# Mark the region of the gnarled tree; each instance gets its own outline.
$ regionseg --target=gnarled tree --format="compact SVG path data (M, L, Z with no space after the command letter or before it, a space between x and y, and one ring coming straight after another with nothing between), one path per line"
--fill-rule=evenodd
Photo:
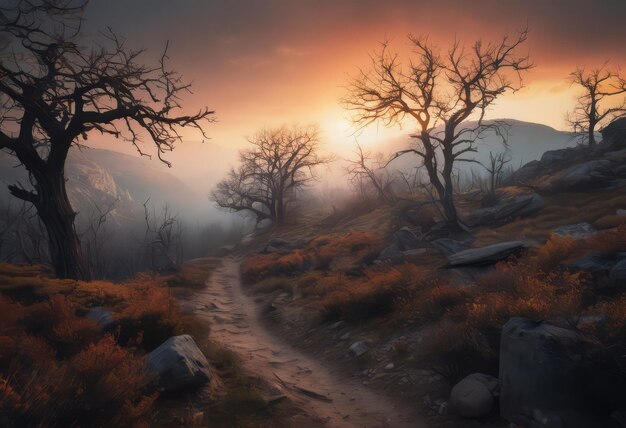
M141 51L132 50L112 34L103 41L103 46L86 49L78 45L77 38L80 33L80 14L86 1L77 6L75 0L17 0L8 7L0 7L0 33L3 43L0 59L0 148L14 155L29 174L30 187L19 183L9 186L11 194L34 205L47 232L53 269L58 277L81 278L86 274L74 223L75 215L68 198L64 173L66 159L70 148L94 131L129 141L141 152L138 143L142 135L149 135L161 160L164 152L172 150L175 142L180 140L179 128L189 126L201 130L202 121L211 120L213 112L206 110L190 115L178 115L179 96L190 89L176 73L166 68L167 55L163 54L159 63L152 67L144 65L140 60Z
M257 223L267 218L279 225L285 222L289 200L297 190L316 180L315 168L331 160L330 157L320 155L318 133L315 128L282 128L264 130L259 132L250 139L251 148L240 151L240 166L230 171L225 179L218 183L210 197L221 208L234 212L249 212L255 216Z
M583 87L583 93L578 98L574 111L568 114L568 121L573 131L584 136L590 146L595 146L596 142L595 135L596 131L616 119L626 115L626 79L620 74L619 70L611 70L605 65L599 68L587 71L583 68L578 68L570 74L571 83Z
M498 123L487 123L483 121L486 111L500 95L510 90L514 91L521 88L521 74L532 66L527 56L517 54L518 47L526 41L528 33L525 29L514 38L506 36L499 42L486 44L478 41L468 50L456 42L443 54L424 38L409 36L414 56L405 65L401 62L399 54L389 53L388 43L384 43L380 53L373 55L370 69L359 73L349 84L349 92L343 103L353 114L353 121L363 127L381 119L386 126L400 122L409 117L418 130L412 136L416 142L415 146L397 153L394 158L411 152L420 157L444 212L446 219L453 228L465 228L458 216L454 202L453 168L457 161L474 161L466 156L472 152L476 152L475 142L485 130L497 127Z

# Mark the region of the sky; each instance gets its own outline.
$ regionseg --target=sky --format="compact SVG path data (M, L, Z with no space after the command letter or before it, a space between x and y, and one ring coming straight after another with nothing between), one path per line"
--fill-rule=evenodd
M227 165L235 162L234 154L257 129L288 124L319 124L326 147L341 152L348 151L356 139L370 145L409 133L411 129L373 125L356 133L339 101L351 76L368 63L368 55L376 51L380 41L390 39L395 50L407 52L407 34L428 35L433 42L445 49L455 38L468 45L479 39L496 40L527 25L530 31L529 40L519 53L529 53L536 67L524 77L525 88L514 95L504 95L487 115L491 118L510 118L541 123L565 130L565 112L572 108L576 92L567 81L567 75L577 66L596 67L608 60L614 65L626 64L626 25L626 0L439 0L435 1L399 0L91 0L86 12L84 30L87 37L96 37L108 27L126 38L129 46L147 48L146 61L153 61L169 42L170 65L193 83L193 92L183 99L184 108L193 112L204 106L216 111L217 122L206 127L210 140L203 145L197 143L201 136L192 132L184 135L187 140L168 157L175 162L173 171L184 178L207 180L207 165L220 164L211 170L221 173ZM133 151L124 143L94 138L93 144L127 152Z

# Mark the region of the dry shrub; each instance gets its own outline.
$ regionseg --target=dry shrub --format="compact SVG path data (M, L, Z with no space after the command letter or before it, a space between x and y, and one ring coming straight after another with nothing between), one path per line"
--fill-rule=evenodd
M242 275L248 281L257 281L270 276L287 275L303 272L307 266L313 269L327 269L333 260L349 259L350 264L358 265L372 261L382 248L383 240L382 235L373 232L357 231L351 231L344 234L335 234L323 235L313 240L304 249L296 249L286 254L273 253L265 254L260 253L252 255L246 259L242 265Z
M120 311L113 316L119 323L118 339L120 343L125 344L132 342L139 344L146 350L152 350L169 338L179 332L181 325L181 315L179 306L170 294L168 289L161 286L155 281L143 279L128 285L129 291Z
M547 273L535 270L534 264L518 263L500 263L495 273L482 278L478 283L478 291L469 307L467 317L472 326L499 329L510 317L521 316L538 320L551 316L575 317L581 308L586 287L585 280L582 274L565 271L556 271Z
M139 402L143 397L142 391L146 385L146 378L144 368L144 357L140 357L119 346L112 335L105 335L105 337L96 343L91 344L72 358L70 364L76 371L81 382L81 389L84 393L84 398L94 410L98 408L105 408L112 403L120 406L127 402Z
M591 314L595 314L604 315L606 318L606 329L609 336L616 337L622 337L626 336L626 294L625 292L608 300L602 301L591 307L588 312Z
M254 285L255 289L261 292L266 293L271 293L280 290L285 292L292 293L293 291L293 279L282 277L269 277L262 280Z
M321 279L314 285L313 292L320 297L316 303L324 313L326 319L345 319L349 321L365 321L372 318L390 313L394 308L396 298L400 293L419 273L419 269L412 265L404 265L396 268L387 266L379 267L371 267L365 270L362 277L353 277L340 274L330 275Z
M436 280L424 279L426 280L416 282L413 287L397 299L398 317L405 318L427 320L435 320L446 314L457 317L458 308L464 306L469 296L468 290L462 287L446 284Z
M364 231L351 231L344 234L323 235L315 239L308 245L307 249L315 266L319 269L324 269L328 267L333 259L343 256L352 256L356 262L360 262L378 254L383 244L383 236L377 233Z
M552 235L545 244L536 250L535 254L527 259L526 263L532 266L535 270L547 272L559 269L563 262L581 254L581 241L569 236L560 237L556 235Z

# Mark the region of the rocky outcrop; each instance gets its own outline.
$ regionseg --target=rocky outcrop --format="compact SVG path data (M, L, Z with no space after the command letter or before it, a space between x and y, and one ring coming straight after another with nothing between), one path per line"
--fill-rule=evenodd
M158 383L164 390L169 392L187 389L204 385L213 378L210 366L205 356L197 346L192 337L188 335L173 336L147 355L147 367L148 371L153 378L158 379Z
M605 144L610 145L612 149L626 148L626 116L615 120L601 130L601 132L603 139L602 143Z
M619 394L620 386L612 374L601 364L594 363L591 359L593 344L582 337L575 330L545 322L536 322L523 318L511 318L502 329L500 355L500 403L501 415L509 421L517 425L528 427L563 428L580 428L614 426L609 423L611 414L619 405L617 401L624 399Z
M524 245L522 241L511 241L491 245L479 248L465 250L448 256L448 261L450 266L477 266L493 264L507 258L511 255L523 249Z
M502 201L495 206L479 209L471 213L466 220L466 224L471 227L482 225L488 225L501 224L516 218L525 217L535 214L543 209L545 204L542 197L535 193L527 195L520 195L509 198Z
M480 418L488 415L493 408L495 399L499 394L499 383L498 379L492 376L480 373L475 373L466 377L453 387L450 395L449 406L450 410L465 418Z
M614 164L611 160L605 159L595 159L574 165L559 172L550 177L547 181L548 184L545 189L552 192L569 191L578 191L588 189L605 185L612 180L617 178L613 170Z

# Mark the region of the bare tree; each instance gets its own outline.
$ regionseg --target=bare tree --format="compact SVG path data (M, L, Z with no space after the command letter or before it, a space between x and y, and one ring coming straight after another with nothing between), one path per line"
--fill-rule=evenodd
M368 186L374 190L379 200L388 204L393 204L397 201L393 189L394 180L385 168L385 164L382 154L375 156L368 152L364 152L361 146L357 143L355 152L356 158L352 159L348 159L348 165L346 169L350 181L365 197Z
M496 190L500 185L506 165L512 160L506 151L504 152L496 153L490 152L490 157L489 164L482 166L488 172L487 183L488 183L487 190L484 194L483 201L483 205L494 205L497 201Z
M194 127L202 132L202 122L211 120L213 112L206 109L191 115L176 115L180 107L179 96L189 90L189 85L182 82L179 75L166 67L167 49L156 66L145 66L140 59L142 51L127 48L124 42L111 33L103 41L103 45L87 49L81 48L76 41L80 31L80 13L86 1L76 8L72 0L20 0L0 8L0 35L5 43L0 58L0 149L12 153L29 173L30 187L18 183L8 187L12 195L34 205L47 232L53 269L58 277L81 278L86 274L74 222L75 216L66 192L65 163L69 149L94 131L131 142L143 154L138 143L144 133L154 142L159 159L167 163L161 155L173 149L176 141L180 141L179 127Z
M144 214L145 226L144 245L148 254L150 268L154 270L165 270L174 269L182 263L183 257L183 225L178 216L172 213L168 203L163 206L159 216L154 210L151 215L148 205L149 199L144 202Z
M348 95L344 100L345 105L353 114L353 121L363 127L380 119L387 125L398 123L409 117L417 127L417 131L412 137L418 142L414 147L398 152L393 158L409 153L417 154L422 160L432 186L444 211L446 219L453 228L465 228L458 216L454 202L453 168L456 162L464 161L473 162L465 156L477 150L474 143L486 130L498 126L497 122L487 124L483 120L487 109L501 95L507 91L517 91L522 85L521 74L532 67L528 57L517 55L516 50L527 40L528 30L524 30L512 39L506 35L500 42L486 44L478 41L468 50L456 42L443 54L425 38L409 36L415 57L403 66L398 55L390 53L388 43L383 43L381 52L373 56L370 71L360 71L359 75L350 82ZM475 122L470 124L465 121L475 117Z
M607 63L601 67L587 71L583 68L578 68L570 74L571 83L582 87L584 91L578 98L574 111L568 114L567 119L573 131L584 136L591 147L596 145L595 132L618 117L626 116L626 80L620 73L619 69L614 70L607 68Z
M248 212L253 214L258 222L267 218L279 225L285 222L289 201L297 190L309 184L317 178L315 172L316 167L328 162L333 158L320 155L318 132L315 128L282 128L263 130L248 140L252 148L240 151L240 166L236 169L231 169L226 178L217 184L210 197L219 207L234 212Z

